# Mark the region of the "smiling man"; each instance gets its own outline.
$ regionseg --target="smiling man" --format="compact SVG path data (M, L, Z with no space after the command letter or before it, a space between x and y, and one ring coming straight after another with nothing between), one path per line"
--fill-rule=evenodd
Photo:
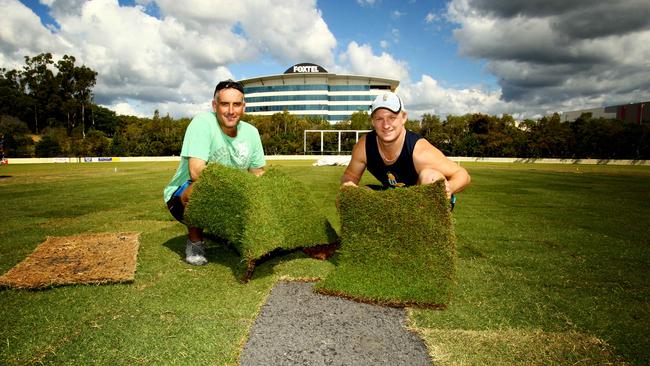
M373 131L361 137L353 149L351 160L341 179L341 185L357 185L366 169L377 179L382 183L383 188L392 188L410 186L418 184L429 184L439 180L444 180L448 199L452 199L452 194L462 191L470 182L470 176L466 170L447 158L441 151L432 145L420 135L405 128L407 113L399 96L391 92L387 92L377 96L371 106L371 119Z
M192 192L192 184L197 181L208 163L217 163L245 170L258 176L264 174L265 159L262 145L258 130L250 124L240 120L245 106L243 85L232 80L218 82L213 97L212 106L213 112L201 113L193 118L186 131L181 152L181 160L174 176L164 190L164 199L173 217L185 225L184 216L185 208ZM185 261L193 265L202 265L207 264L202 229L188 226L188 237L185 250Z

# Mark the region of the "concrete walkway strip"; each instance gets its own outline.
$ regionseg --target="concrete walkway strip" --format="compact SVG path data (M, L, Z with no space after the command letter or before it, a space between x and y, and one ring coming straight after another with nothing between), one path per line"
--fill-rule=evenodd
M312 291L313 283L293 282L280 281L272 290L267 302L263 307L250 332L249 339L242 352L239 364L243 366L275 365L433 365L425 346L419 336L405 329L406 314L404 310L360 303L336 297L317 294Z

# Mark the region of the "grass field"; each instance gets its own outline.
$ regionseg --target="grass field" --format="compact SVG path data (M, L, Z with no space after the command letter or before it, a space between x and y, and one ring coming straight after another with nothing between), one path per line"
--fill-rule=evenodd
M437 364L600 364L613 363L650 364L650 225L650 167L499 164L465 164L474 179L471 187L460 195L454 214L458 239L458 284L447 311L409 309L409 326L421 334ZM240 258L230 250L214 244L207 252L211 264L197 269L181 262L185 228L171 219L162 201L162 189L174 172L177 163L96 163L92 164L0 166L0 273L4 273L31 253L45 237L95 232L139 231L142 235L134 284L59 287L41 291L0 290L0 364L104 364L117 365L148 364L235 364L247 332L275 281L282 277L320 277L333 269L331 262L313 260L301 254L289 254L261 264L248 284L239 284ZM311 167L308 162L269 162L308 185L317 203L321 203L336 229L340 226L334 204L342 167Z

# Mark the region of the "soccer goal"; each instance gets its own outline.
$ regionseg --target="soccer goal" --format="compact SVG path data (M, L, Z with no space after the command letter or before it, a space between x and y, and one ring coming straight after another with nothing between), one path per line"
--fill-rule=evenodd
M345 133L345 135L354 134L355 138L355 144L359 139L360 135L370 132L372 130L304 130L303 139L303 149L305 155L315 153L326 154L331 154L335 153L339 155L343 152L349 153L350 150L342 150L342 137ZM308 134L313 136L313 134L320 134L320 150L308 149ZM337 136L336 143L337 148L336 150L329 148L325 150L325 134L334 134Z

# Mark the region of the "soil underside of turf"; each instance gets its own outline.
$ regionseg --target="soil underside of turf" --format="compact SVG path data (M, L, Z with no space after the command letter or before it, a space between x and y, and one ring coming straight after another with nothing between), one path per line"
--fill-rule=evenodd
M137 262L137 254L139 246L139 233L99 233L83 235L62 237L50 237L38 246L34 252L0 278L0 286L16 288L37 289L70 284L96 284L133 281Z
M432 365L425 345L418 335L405 328L406 317L404 309L386 307L356 302L341 298L314 293L312 289L313 283L280 281L272 290L267 302L263 307L250 332L248 341L243 349L240 359L241 366L252 365Z

